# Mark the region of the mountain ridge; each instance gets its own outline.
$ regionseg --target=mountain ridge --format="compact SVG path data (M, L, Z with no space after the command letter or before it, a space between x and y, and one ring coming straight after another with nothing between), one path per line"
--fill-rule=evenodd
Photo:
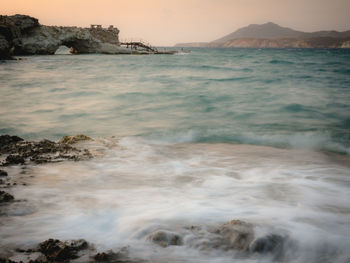
M313 32L308 32L298 31L291 28L281 26L272 22L268 22L263 24L251 24L245 27L243 27L225 36L210 42L204 42L182 43L176 44L177 47L278 47L291 47L310 48L317 47L328 48L326 47L335 48L348 47L350 38L350 30L341 32L333 30L325 30Z

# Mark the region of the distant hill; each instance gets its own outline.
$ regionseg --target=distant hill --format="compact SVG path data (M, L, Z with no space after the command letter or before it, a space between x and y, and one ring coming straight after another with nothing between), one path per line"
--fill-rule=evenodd
M276 38L299 38L304 32L297 31L289 28L283 27L271 22L260 25L256 24L252 24L246 27L241 28L236 31L212 42L217 43L222 43L232 39L243 38L259 38L263 39Z
M175 46L180 47L277 47L275 48L284 47L299 47L304 48L323 47L327 48L328 47L333 48L348 47L350 38L350 30L342 32L334 31L320 31L311 33L299 31L289 28L280 26L271 22L259 25L254 24L241 28L232 33L211 42L180 43Z

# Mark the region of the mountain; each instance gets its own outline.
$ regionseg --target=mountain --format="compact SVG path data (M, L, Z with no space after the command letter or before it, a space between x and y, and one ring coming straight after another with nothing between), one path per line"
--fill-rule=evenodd
M259 38L263 39L276 38L299 38L304 32L297 31L286 27L282 27L274 23L270 22L261 25L253 24L246 27L241 28L236 31L212 42L217 43L222 43L232 39L243 38Z
M178 47L251 47L273 47L278 48L282 47L305 48L336 48L347 47L350 39L350 30L342 32L334 31L323 31L311 32L311 33L299 31L286 27L282 27L272 22L270 22L260 25L254 24L241 28L232 33L211 42L182 43L175 45Z

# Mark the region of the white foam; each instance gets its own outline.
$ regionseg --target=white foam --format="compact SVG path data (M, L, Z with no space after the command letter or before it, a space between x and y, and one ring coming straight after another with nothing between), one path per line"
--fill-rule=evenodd
M205 252L186 246L159 249L151 246L145 236L156 229L166 229L180 233L186 226L197 225L207 226L216 225L235 219L245 220L260 226L262 233L271 227L291 236L299 246L290 252L295 258L289 262L317 262L322 252L322 246L327 246L334 257L334 262L341 262L350 244L350 215L349 191L350 181L349 158L337 159L335 154L332 159L327 154L297 150L287 150L245 145L215 144L152 144L141 139L125 138L118 140L104 140L92 142L89 147L99 150L100 155L93 159L85 162L68 162L32 167L29 173L35 176L26 187L20 186L14 189L16 199L28 199L20 205L33 212L26 215L9 217L0 230L1 244L39 242L52 237L61 239L84 238L96 244L101 249L114 248L130 244L135 255L158 262L167 257L173 262L230 262L235 254L217 251ZM269 262L270 257L254 258L249 257L236 262Z

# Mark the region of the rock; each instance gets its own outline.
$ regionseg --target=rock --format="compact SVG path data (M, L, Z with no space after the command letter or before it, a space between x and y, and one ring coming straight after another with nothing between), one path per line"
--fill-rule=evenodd
M11 59L10 43L8 42L4 36L0 35L0 60L7 60Z
M158 230L154 232L147 236L147 240L149 240L156 244L160 246L165 247L172 245L176 245L177 246L182 245L182 238L177 234L176 233L164 230Z
M7 202L9 202L15 199L14 198L11 194L9 194L3 191L0 191L0 203Z
M217 237L212 241L212 246L215 248L220 248L226 250L233 249L242 251L246 251L249 247L250 243L252 242L254 238L253 225L239 220L233 220L217 228L212 231Z
M77 161L85 159L91 158L92 156L88 150L84 149L83 151L64 143L56 143L52 141L47 140L43 140L39 142L26 141L16 136L2 135L4 136L0 136L0 153L9 154L2 165L7 165L24 164L26 161L31 162L38 164L53 162L56 162L64 160L72 160Z
M113 250L109 250L104 252L98 253L92 257L97 262L102 262L121 263L139 263L144 261L138 260L135 261L130 259L129 254L127 247L123 247L125 248L121 248L118 252L114 252Z
M5 160L4 166L5 165L10 165L23 164L25 163L25 159L22 156L18 155L8 155Z
M71 259L75 259L79 257L77 253L81 250L87 249L88 247L88 243L84 240L77 240L62 242L60 240L50 239L39 244L39 251L45 255L49 262L56 261L68 261Z
M32 17L24 15L15 15L11 16L0 16L0 59L12 59L11 55L15 52L16 48L22 46L22 36L32 29L39 26L38 20Z
M177 52L157 52L153 49L147 49L139 50L121 47L119 40L119 30L114 27L104 28L100 27L92 28L67 27L57 26L47 26L39 24L38 19L24 15L16 15L12 16L0 16L0 59L9 59L13 55L19 55L54 54L60 46L65 46L71 49L71 53L78 54L98 53L99 54L151 54L155 53L164 54L173 54Z
M63 261L71 259L72 255L71 252L67 246L62 242L58 240L50 239L39 244L39 250L46 256L49 261Z
M17 254L13 256L12 256L8 259L10 263L11 262L22 262L35 263L39 263L48 262L47 259L42 253L38 252L24 252L26 253Z
M39 26L39 24L38 19L25 15L24 15L17 14L10 17L14 24L20 29L21 33L25 33L28 30Z
M258 238L252 242L252 243L249 250L254 253L267 253L278 252L282 251L283 246L285 242L285 238L279 235L275 234L271 234L266 236Z
M77 239L79 240L73 240L67 241L66 240L65 245L69 247L72 251L77 252L81 250L89 249L88 248L88 242L86 240L82 239Z
M8 173L6 171L2 170L0 170L0 176L3 177L8 176Z
M3 135L1 135L0 138L0 152L5 153L9 146L16 144L18 142L23 141L23 139L17 136Z
M345 48L349 49L350 47L350 40L346 41L344 41L341 46L341 48Z
M68 136L63 136L59 142L59 143L68 144L73 144L79 142L79 141L92 140L91 138L85 135L81 134L82 135Z
M111 261L118 258L118 254L113 252L112 250L108 251L99 253L94 256L94 260L98 262L106 262Z

